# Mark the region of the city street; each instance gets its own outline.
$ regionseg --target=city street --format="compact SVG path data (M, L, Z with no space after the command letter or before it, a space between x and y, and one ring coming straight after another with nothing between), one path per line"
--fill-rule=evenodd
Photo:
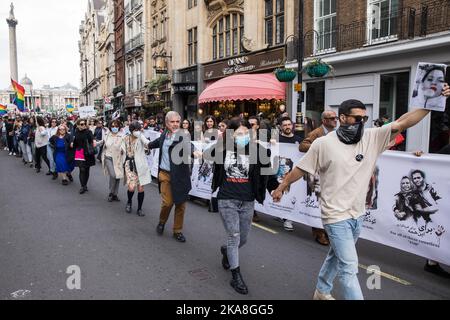
M218 213L210 213L202 203L188 202L184 232L188 242L179 244L172 236L172 214L163 236L157 236L155 229L158 222L160 199L156 185L146 186L144 209L146 216L142 218L134 214L125 214L125 188L121 186L120 203L107 203L107 182L98 163L91 171L88 194L79 195L78 168L74 173L75 182L67 187L45 175L45 170L39 174L29 167L23 166L21 159L9 156L6 151L0 151L0 299L134 299L233 300L240 299L295 300L312 299L317 275L328 249L313 241L310 228L297 224L293 233L284 232L281 223L268 216L261 215L261 222L252 229L248 243L240 252L242 274L249 288L249 296L238 295L230 286L231 273L222 269L219 249L225 239L225 233ZM450 280L440 278L422 270L426 259L365 240L360 240L358 244L360 269L359 278L366 299L450 299ZM378 265L382 270L381 290L369 290L366 285L368 275L365 266ZM68 277L67 268L73 265L79 266L81 271L81 290L69 290L66 283ZM334 295L340 299L339 292L335 290Z

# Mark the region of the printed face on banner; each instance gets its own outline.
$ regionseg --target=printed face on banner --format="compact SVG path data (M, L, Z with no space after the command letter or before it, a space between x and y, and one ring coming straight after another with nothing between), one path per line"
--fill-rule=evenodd
M377 207L378 198L378 194L379 174L379 167L377 166L374 171L370 180L367 194L366 199L366 210L376 210L378 206Z
M411 102L413 108L421 108L431 110L445 112L446 98L442 95L445 79L446 70L447 66L443 64L419 63L417 70L415 81L415 86Z
M440 237L445 231L444 227L435 223L435 220L439 217L440 213L438 201L442 199L432 185L427 182L425 172L417 169L412 171L401 179L400 184L400 191L395 196L395 203L393 207L394 215L398 221L405 222L397 226L404 228L410 233L422 237L428 236L435 237Z

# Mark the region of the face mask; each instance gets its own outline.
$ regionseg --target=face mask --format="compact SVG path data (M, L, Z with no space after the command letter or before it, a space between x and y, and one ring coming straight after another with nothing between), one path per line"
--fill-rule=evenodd
M111 129L112 133L117 134L119 132L119 128L115 127Z
M341 125L337 131L336 132L339 139L342 143L350 145L351 144L357 144L361 139L364 133L364 124L365 123L362 122L351 125Z
M239 136L235 138L235 142L236 144L239 148L243 148L247 146L250 142L250 136L248 135L244 135L246 136Z
M134 137L139 138L141 134L141 132L139 131L134 131L133 133Z

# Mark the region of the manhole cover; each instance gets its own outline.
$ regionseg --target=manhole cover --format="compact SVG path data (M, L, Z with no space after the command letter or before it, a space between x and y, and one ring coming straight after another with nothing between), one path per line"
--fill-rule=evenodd
M189 270L189 274L196 279L200 281L204 281L217 278L215 276L215 275L208 271L207 268L200 268L202 269L198 269L190 271Z

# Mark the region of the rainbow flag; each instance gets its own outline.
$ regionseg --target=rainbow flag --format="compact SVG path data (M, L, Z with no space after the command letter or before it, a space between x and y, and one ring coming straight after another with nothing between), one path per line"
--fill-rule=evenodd
M25 94L25 90L23 86L22 86L18 83L12 79L11 80L11 81L13 88L16 93L16 96L14 100L14 104L18 107L19 111L24 112L25 109L24 104L25 100L24 98Z
M1 116L7 113L7 107L1 104L0 105L0 116Z

